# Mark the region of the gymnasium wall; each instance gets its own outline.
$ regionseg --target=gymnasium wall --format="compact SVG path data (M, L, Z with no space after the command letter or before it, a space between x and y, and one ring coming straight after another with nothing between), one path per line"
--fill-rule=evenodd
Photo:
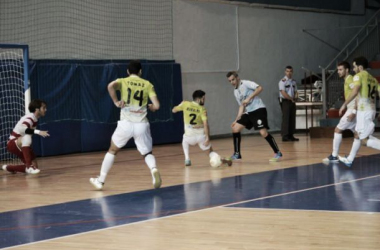
M238 106L233 95L233 89L225 77L228 70L238 70L242 79L252 80L262 85L264 90L260 95L268 109L269 123L272 131L279 131L281 123L281 113L278 101L278 82L284 75L284 69L286 65L292 65L294 69L294 78L299 82L304 76L304 72L300 67L305 67L315 72L320 73L319 65L326 66L329 62L347 42L359 29L358 25L363 25L372 14L369 10L363 15L348 15L273 9L257 8L246 6L202 1L187 1L181 0L173 2L173 19L174 59L182 66L183 95L185 99L190 99L193 91L197 89L203 89L206 93L206 107L208 111L211 133L213 135L230 134L230 125L237 115ZM355 10L360 9L364 14L364 2L352 1ZM323 41L317 40L314 35ZM311 35L302 30L307 30Z

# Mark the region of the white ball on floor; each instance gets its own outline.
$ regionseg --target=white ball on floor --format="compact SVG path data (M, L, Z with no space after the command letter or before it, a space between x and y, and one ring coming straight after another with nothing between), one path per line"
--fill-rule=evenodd
M214 155L214 156L210 158L210 163L211 167L216 168L220 166L221 166L222 162L222 160L220 156L218 155Z

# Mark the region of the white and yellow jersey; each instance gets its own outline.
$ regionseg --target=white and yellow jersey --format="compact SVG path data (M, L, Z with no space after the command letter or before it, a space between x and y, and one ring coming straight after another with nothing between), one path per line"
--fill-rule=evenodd
M353 81L354 86L360 86L360 88L358 96L358 108L357 106L358 111L369 111L376 110L375 105L376 96L376 92L380 89L379 85L376 79L366 71L361 71L354 76Z
M353 76L352 75L348 75L345 79L344 86L344 95L346 101L350 96L354 87L353 78ZM353 109L355 105L355 99L351 101L347 106L348 109Z
M131 122L148 122L147 115L147 109L148 99L157 95L156 94L153 86L150 82L135 75L133 75L126 78L120 78L116 80L117 84L115 88L121 92L121 98L125 103L125 107L121 108L120 120L127 120Z
M176 110L183 111L184 123L185 131L185 135L190 136L197 135L201 135L205 134L203 121L207 121L207 112L205 108L199 104L195 102L183 101L181 104L175 107Z

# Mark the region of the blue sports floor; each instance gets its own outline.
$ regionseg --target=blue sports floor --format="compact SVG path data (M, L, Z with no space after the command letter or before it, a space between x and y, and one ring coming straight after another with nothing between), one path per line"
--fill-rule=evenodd
M225 206L238 208L289 209L340 211L380 212L380 154L357 158L354 167L350 169L341 164L316 164L226 178L217 183L209 181L167 187L157 190L150 190L109 196L101 198L83 200L53 205L0 213L0 248L4 248L86 232L174 215L220 206Z

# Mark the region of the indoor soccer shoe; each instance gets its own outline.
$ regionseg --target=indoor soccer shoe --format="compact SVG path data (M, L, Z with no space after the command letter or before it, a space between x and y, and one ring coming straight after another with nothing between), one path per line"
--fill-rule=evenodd
M185 160L185 166L191 166L191 160L189 159L190 160Z
M156 189L160 188L162 181L160 175L160 174L157 168L153 168L151 171L153 181L153 185L155 189Z
M233 162L232 164L232 159L230 158L223 158L222 161L223 164L227 164L228 166L232 166Z
M40 170L32 166L30 167L26 167L25 172L25 173L33 175L39 174L40 172Z
M323 162L339 162L339 161L338 157L336 157L332 155L328 156L328 157L323 159Z
M279 161L282 157L283 156L281 152L279 152L275 154L274 157L269 160L271 162L275 162Z
M242 159L241 154L239 153L234 153L230 158L233 160L238 160Z
M347 157L345 157L337 156L339 157L339 161L341 162L348 167L352 167L352 163L354 162L348 160Z
M90 180L89 180L91 184L96 188L94 189L101 190L103 188L104 184L105 183L100 182L98 178L90 178Z

